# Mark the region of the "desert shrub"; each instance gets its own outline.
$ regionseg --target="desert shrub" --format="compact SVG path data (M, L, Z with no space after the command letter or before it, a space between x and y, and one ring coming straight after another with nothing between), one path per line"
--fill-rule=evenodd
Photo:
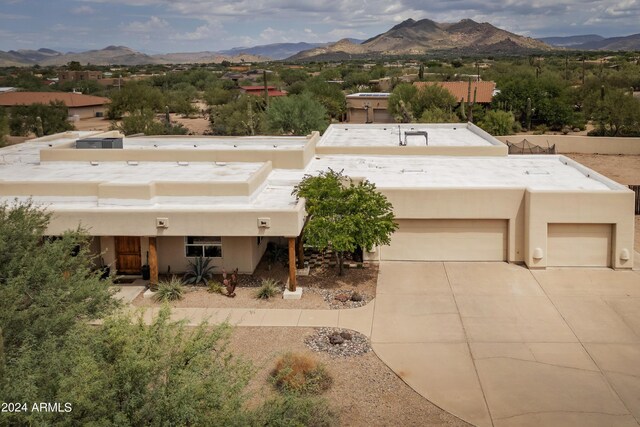
M484 130L494 136L509 135L513 133L513 131L515 120L513 114L509 112L497 110L492 110L487 113L482 121L478 125Z
M189 260L189 269L184 275L183 279L186 284L190 284L197 285L201 283L206 286L208 282L213 276L214 266L210 265L211 258L196 257L195 261Z
M217 293L222 294L223 290L225 289L223 285L219 282L214 280L208 283L208 287L207 291L210 293Z
M277 362L275 367L271 374L273 383L277 389L285 393L314 394L320 393L326 390L330 387L332 380L325 367L314 358L308 355L297 353L287 352Z
M277 295L280 291L277 280L272 279L263 279L260 287L256 292L255 296L259 299L268 299L273 297Z
M286 394L267 401L256 411L253 425L259 426L282 427L304 426L307 427L326 427L339 425L338 415L332 410L329 404L325 399L315 396L301 396L293 394Z
M154 296L154 299L158 302L164 302L181 300L183 298L184 288L182 283L177 277L173 277L168 281L160 282L158 285L158 290Z

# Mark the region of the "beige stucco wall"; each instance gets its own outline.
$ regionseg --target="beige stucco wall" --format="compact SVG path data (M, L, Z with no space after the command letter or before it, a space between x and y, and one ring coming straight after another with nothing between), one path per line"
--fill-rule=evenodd
M266 248L266 244L268 239L264 239L259 248L255 237L228 237L222 236L222 258L211 258L211 265L215 266L217 272L221 272L223 268L230 272L236 268L242 273L249 274L253 272ZM189 261L194 259L185 257L185 245L184 236L173 236L169 237L159 237L157 241L159 273L163 274L167 273L170 266L170 272L178 274L184 273L189 267Z
M253 149L208 149L204 148L196 150L170 149L160 149L156 150L144 149L91 149L77 150L73 142L46 149L40 151L40 162L71 161L100 161L104 162L115 161L175 162L177 161L196 162L250 162L254 163L271 162L273 168L296 169L303 169L315 153L315 148L320 136L318 132L314 132L307 137L307 143L302 147L294 149L259 148ZM101 136L116 136L110 134L100 135ZM162 139L161 135L153 138Z
M640 155L640 138L591 137L587 136L559 135L511 135L495 137L504 142L509 141L513 143L519 142L526 138L530 142L544 147L555 144L557 152L561 154L567 153L602 154L617 154Z
M634 193L630 191L590 192L573 193L563 192L549 192L527 191L525 199L525 263L531 268L547 268L547 236L549 223L600 224L612 224L612 256L611 267L619 269L630 269L633 265L634 239ZM533 259L533 253L536 248L541 248L543 259ZM619 259L624 248L629 253L630 258L627 262Z
M105 114L107 107L103 105L104 106L98 106L76 107L70 107L68 110L68 116L71 117L77 115L82 119L96 117L96 113L99 112Z
M296 206L286 210L264 210L218 211L193 208L193 210L178 209L174 210L149 210L144 208L137 210L133 206L129 209L83 209L55 210L47 231L53 235L62 233L67 230L77 228L79 224L88 230L91 235L100 236L109 236L114 234L114 230L118 230L118 235L127 236L174 236L197 235L261 236L298 236L302 228L305 212L303 203L301 200ZM270 228L258 228L258 218L270 218ZM170 225L166 228L158 228L156 222L157 218L167 218Z

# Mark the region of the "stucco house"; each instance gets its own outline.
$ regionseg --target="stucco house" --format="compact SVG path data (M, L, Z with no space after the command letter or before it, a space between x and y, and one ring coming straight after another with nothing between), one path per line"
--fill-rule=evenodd
M109 98L65 92L29 92L15 91L17 92L0 93L0 106L5 107L9 107L19 105L43 104L47 105L53 102L63 102L68 108L68 115L70 118L76 116L81 119L95 117L102 117L105 113L110 102Z
M300 235L306 215L304 200L296 200L291 191L304 175L332 168L356 179L369 179L391 200L399 227L389 244L364 254L370 260L419 260L522 262L530 268L559 266L587 266L630 270L633 262L634 192L564 156L508 156L506 146L474 125L463 124L334 124L321 136L316 132L304 137L207 137L171 136L123 137L115 133L67 132L0 149L0 203L31 199L54 213L48 232L54 235L81 225L92 235L95 252L103 252L104 259L121 273L138 274L148 255L152 273L185 271L189 260L197 256L211 256L216 267L253 272L271 240L288 239L290 256L295 256L295 239ZM295 270L292 262L290 279L295 281Z

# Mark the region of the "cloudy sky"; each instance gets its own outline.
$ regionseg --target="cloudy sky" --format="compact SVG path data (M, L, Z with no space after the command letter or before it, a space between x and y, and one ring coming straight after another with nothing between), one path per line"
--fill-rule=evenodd
M427 18L440 22L454 22L464 18L490 23L513 32L534 37L557 35L598 34L605 36L627 35L640 32L640 0L427 0L178 0L0 0L0 50L50 48L66 51L102 48L108 45L123 45L149 53L210 50L214 51L234 47L283 42L316 42L335 41L344 37L367 38L385 31L394 25L408 18L418 19Z

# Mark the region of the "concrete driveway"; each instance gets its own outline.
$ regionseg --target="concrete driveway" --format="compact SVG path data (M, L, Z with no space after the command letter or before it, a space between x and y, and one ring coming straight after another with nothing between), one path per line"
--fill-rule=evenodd
M568 269L533 271L513 264L493 263L381 262L373 317L372 344L377 355L413 388L435 404L470 423L481 426L569 425L592 426L638 426L640 418L640 272L602 269Z

